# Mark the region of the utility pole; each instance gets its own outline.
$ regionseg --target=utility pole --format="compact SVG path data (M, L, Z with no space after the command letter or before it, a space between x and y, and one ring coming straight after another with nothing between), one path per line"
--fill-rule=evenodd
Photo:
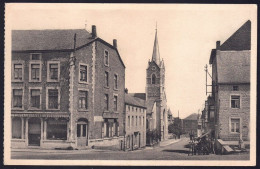
M206 96L208 93L212 93L213 92L208 92L207 89L208 86L212 86L213 85L208 85L207 82L207 75L209 75L212 80L212 76L209 74L208 69L207 63L204 68L205 68L204 71L205 69L206 77Z

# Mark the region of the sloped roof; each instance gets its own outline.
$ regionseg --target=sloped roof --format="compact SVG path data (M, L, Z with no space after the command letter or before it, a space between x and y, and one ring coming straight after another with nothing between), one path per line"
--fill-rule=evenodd
M222 51L231 50L250 50L251 48L251 21L249 20L244 24L232 35L220 46L220 50Z
M146 105L145 100L135 97L129 94L125 94L125 103L128 104L135 106L142 107L142 108L146 108Z
M146 93L129 93L129 95L135 97L139 98L143 100L146 100Z
M250 83L250 53L242 52L221 52L221 54L217 56L217 67L218 79L218 83Z
M186 120L197 120L198 116L198 114L196 113L194 113L190 115L183 119Z
M13 30L12 33L12 50L14 51L31 50L56 50L73 49L74 47L74 36L76 33L76 48L86 44L92 41L93 41L93 39L91 33L90 33L84 29L60 29L62 30L54 29L48 29L44 30Z

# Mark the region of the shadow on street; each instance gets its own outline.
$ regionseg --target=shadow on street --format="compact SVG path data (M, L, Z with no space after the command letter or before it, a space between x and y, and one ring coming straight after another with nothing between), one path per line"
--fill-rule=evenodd
M179 153L188 154L190 152L186 150L176 150L166 149L162 151L168 152L172 152Z

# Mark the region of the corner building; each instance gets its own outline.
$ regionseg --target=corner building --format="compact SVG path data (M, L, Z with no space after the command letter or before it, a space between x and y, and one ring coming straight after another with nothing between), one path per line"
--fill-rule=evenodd
M12 30L12 108L11 112L12 120L12 133L11 146L14 148L34 147L49 148L65 148L70 146L80 148L85 148L93 146L113 146L120 147L120 143L123 138L123 123L125 76L125 67L117 49L117 43L114 39L112 45L101 39L97 35L96 27L92 25L92 33L82 29L54 30Z

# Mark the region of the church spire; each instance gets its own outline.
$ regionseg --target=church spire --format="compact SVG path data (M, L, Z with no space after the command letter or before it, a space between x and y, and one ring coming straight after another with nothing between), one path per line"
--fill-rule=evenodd
M157 36L157 22L156 24L156 30L154 44L152 57L152 61L155 61L158 66L160 65L160 59L159 46Z

